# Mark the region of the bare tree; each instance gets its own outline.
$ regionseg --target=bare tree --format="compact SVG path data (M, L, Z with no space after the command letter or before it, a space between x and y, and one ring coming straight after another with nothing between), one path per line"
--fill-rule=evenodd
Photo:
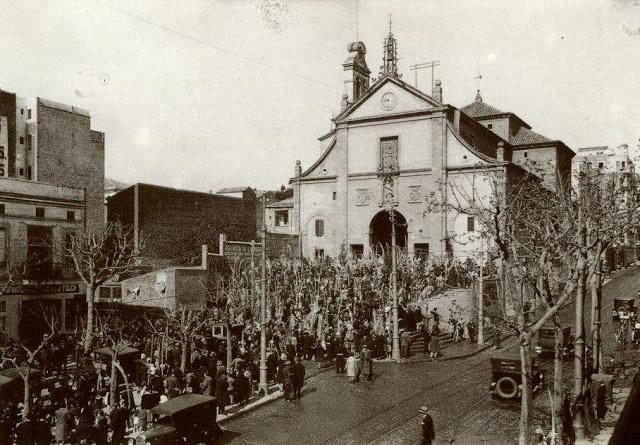
M103 230L95 231L91 229L84 229L71 236L69 245L65 246L66 251L72 259L77 273L85 284L86 289L87 317L84 344L85 351L90 350L94 329L94 304L96 293L99 287L109 280L119 280L124 275L132 271L140 264L141 256L145 246L145 239L139 236L137 243L132 229L125 229L120 222L107 224Z
M42 352L49 344L53 336L59 331L61 324L61 320L60 313L52 307L45 307L41 304L42 313L36 314L40 316L49 328L49 334L45 334L37 346L33 349L23 342L19 341L15 343L13 352L2 357L2 361L10 363L18 372L22 379L24 388L23 401L24 406L23 415L23 420L26 420L31 408L31 403L32 399L31 392L31 377L35 370L41 370L42 364L38 361Z
M110 381L110 392L109 399L111 408L117 406L117 376L119 371L123 378L129 399L129 404L131 404L131 397L127 375L119 363L119 357L133 342L139 336L137 320L130 321L126 321L115 312L111 312L103 315L101 315L96 311L94 331L95 336L109 352L111 358Z
M175 309L164 308L164 316L160 321L164 331L168 332L169 337L181 344L181 357L180 368L183 373L185 373L192 343L195 337L201 329L209 322L207 307L203 307L196 309L189 309L179 304ZM157 331L157 326L149 320L149 323L153 329Z

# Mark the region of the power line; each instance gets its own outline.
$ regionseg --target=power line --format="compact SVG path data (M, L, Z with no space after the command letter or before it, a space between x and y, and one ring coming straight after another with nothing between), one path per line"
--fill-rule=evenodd
M308 77L284 70L252 58L238 54L228 50L188 35L152 21L143 17L120 9L110 5L108 5L97 0L93 1L101 6L102 6L118 12L122 14L143 22L147 24L166 31L202 45L241 59L284 74L295 77L299 79L314 83L335 90L342 90L342 89L319 81L312 78Z

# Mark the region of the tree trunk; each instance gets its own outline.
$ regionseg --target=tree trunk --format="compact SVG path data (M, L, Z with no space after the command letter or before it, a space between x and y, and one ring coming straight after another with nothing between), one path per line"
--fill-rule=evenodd
M574 358L574 381L573 396L575 405L573 423L576 436L576 439L584 438L584 424L582 391L584 379L585 338L584 333L584 304L586 284L586 254L580 251L580 257L578 262L578 266L581 270L576 293L575 308L575 335Z
M188 348L189 342L184 340L181 340L181 363L180 368L183 374L184 376L186 372L188 353Z
M93 338L94 314L94 305L95 285L89 283L85 283L86 287L87 318L87 322L85 334L84 345L84 349L86 353L90 351Z
M530 425L532 406L532 396L533 398L531 375L532 377L532 369L531 344L528 334L524 333L520 335L520 347L521 369L522 380L521 391L521 410L519 426L519 436L518 445L529 445L531 436L531 425Z
M232 338L230 330L230 324L227 324L226 329L227 333L226 338L227 336L227 361L226 359L227 364L227 368L228 370L231 366L233 360L232 349L233 345L232 344Z
M26 376L23 376L24 388L24 395L23 402L24 406L22 420L26 422L30 409L31 403L30 380L30 368L28 368Z
M117 386L117 369L115 363L117 359L117 354L112 354L111 372L110 383L110 406L113 408L117 406L116 398Z
M563 362L564 356L563 352L564 338L562 327L559 314L556 312L553 317L555 331L554 364L553 389L553 415L555 419L555 432L557 439L555 442L556 445L562 444L563 430L562 408L563 400Z

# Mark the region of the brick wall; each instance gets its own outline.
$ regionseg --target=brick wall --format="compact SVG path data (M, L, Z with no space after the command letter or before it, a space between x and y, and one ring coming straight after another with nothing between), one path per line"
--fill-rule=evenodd
M219 235L224 232L231 239L242 241L250 241L256 233L255 208L255 199L243 199L211 194L181 190L145 184L138 184L139 213L138 218L138 229L148 240L148 250L144 257L162 260L173 260L173 264L190 264L191 258L196 258L196 263L200 265L201 246L206 243L213 252L218 251ZM115 221L119 219L125 224L133 224L135 185L113 196L108 202L108 221Z
M104 143L92 141L90 126L90 117L77 113L44 106L39 100L37 109L38 127L37 150L38 174L37 181L78 188L86 188L87 210L87 226L99 230L104 226Z

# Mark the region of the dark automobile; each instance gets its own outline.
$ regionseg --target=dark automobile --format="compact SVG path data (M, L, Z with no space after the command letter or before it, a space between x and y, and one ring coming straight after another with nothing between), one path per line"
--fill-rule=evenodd
M545 326L539 330L537 343L535 350L539 357L548 357L553 358L555 353L555 328L552 326ZM563 336L563 342L562 349L563 359L566 359L570 354L573 349L574 336L571 333L571 326L562 326Z
M492 380L490 386L490 391L493 398L512 399L520 397L521 393L522 376L521 371L521 360L518 358L504 357L506 358L491 358L491 362ZM539 370L535 360L533 360L533 368L532 389L534 393L543 387L544 376Z
M135 440L135 445L196 444L217 444L221 431L216 419L216 398L195 394L186 394L171 399L152 408L151 412L155 420L151 428L138 434Z
M612 320L627 320L631 318L635 318L637 313L637 308L635 305L635 297L618 297L614 299L614 305L612 311Z

